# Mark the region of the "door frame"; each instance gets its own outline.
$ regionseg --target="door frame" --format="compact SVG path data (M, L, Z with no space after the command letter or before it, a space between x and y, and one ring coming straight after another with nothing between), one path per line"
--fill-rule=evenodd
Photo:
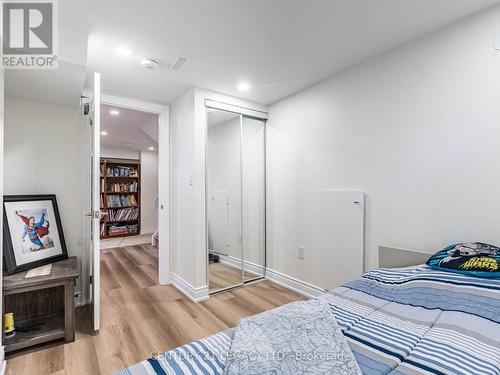
M158 267L159 271L158 280L161 285L165 285L170 284L170 136L169 113L169 106L133 98L119 96L113 94L101 93L101 105L108 105L151 113L158 115L158 199L159 203L158 216L158 227L160 234L158 252ZM90 285L88 282L82 285L83 300L89 303L90 289ZM88 251L85 251L86 256L85 263L89 264L91 260Z

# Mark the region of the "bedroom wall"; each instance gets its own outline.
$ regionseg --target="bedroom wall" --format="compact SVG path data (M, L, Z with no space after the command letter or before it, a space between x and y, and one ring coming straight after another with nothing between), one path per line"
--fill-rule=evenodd
M196 285L196 264L193 228L195 213L193 174L194 164L194 92L192 88L180 98L170 105L171 178L171 252L171 272L189 284Z
M51 193L56 194L69 256L76 255L81 263L81 255L84 247L83 230L85 223L84 208L84 173L82 169L83 141L84 137L83 133L82 118L79 107L73 108L8 97L5 101L4 168L4 194L28 194ZM81 291L81 278L77 282L77 291Z
M500 8L497 7L378 57L272 105L268 127L268 267L321 287L321 275L317 272L325 262L342 262L342 254L327 254L320 247L320 192L325 189L360 189L367 193L365 250L366 268L377 267L377 246L381 244L427 251L438 250L450 242L479 240L500 245L498 205L499 200L500 168L500 54L493 49L492 42L500 33ZM297 260L297 246L305 246L304 261Z

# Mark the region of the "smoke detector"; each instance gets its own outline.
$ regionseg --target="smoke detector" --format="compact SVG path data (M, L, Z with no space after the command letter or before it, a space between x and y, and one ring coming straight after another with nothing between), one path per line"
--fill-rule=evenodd
M140 59L140 66L149 71L155 70L157 69L159 65L159 61L153 58L149 57L145 57Z

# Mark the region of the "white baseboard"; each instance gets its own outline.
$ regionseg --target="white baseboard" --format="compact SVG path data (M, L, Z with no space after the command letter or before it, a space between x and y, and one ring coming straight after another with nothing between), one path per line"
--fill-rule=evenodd
M221 263L229 265L236 268L240 268L241 266L241 259L237 258L233 256L228 256L217 254L219 257ZM263 271L263 267L255 263L247 261L244 261L244 266L246 271L248 271L257 275L262 275Z
M193 302L197 303L205 300L209 298L208 290L208 286L205 286L196 288L186 281L179 276L171 272L170 277L171 284L176 288L189 299Z
M266 268L266 279L295 292L310 298L317 296L325 292L327 290L284 274L269 268ZM237 268L241 267L241 259L231 256L226 256L218 254L220 262ZM262 267L254 263L245 260L244 265L246 270L258 274L262 274Z
M274 270L267 268L266 271L266 279L277 284L302 295L312 298L326 292L324 289L306 282L297 279Z

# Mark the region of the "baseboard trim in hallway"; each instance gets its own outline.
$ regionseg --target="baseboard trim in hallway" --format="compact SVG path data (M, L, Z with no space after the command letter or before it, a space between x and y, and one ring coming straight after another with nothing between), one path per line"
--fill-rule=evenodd
M179 276L174 273L170 273L171 284L176 288L188 298L193 302L197 303L208 299L209 295L208 286L196 288Z

